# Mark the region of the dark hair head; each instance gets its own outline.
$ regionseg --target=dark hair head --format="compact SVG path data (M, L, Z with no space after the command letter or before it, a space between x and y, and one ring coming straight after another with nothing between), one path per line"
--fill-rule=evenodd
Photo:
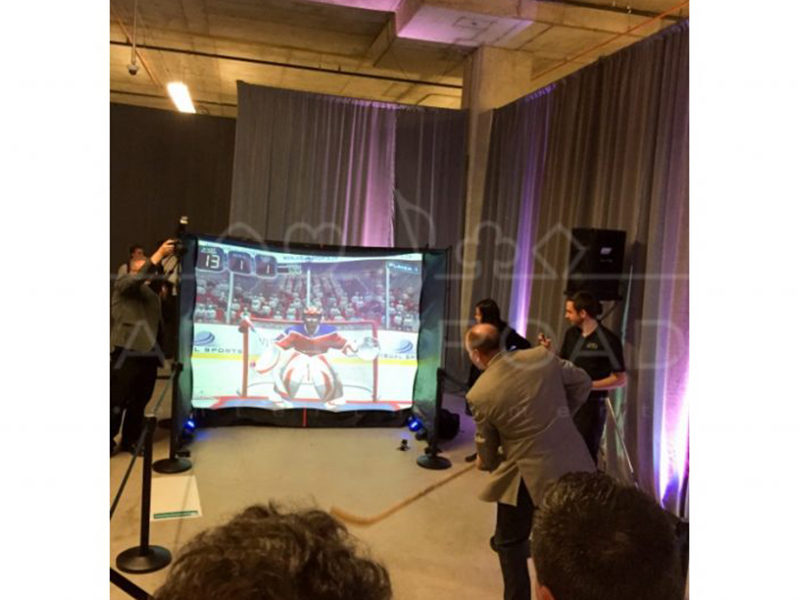
M499 307L495 301L489 298L478 301L475 306L479 309L481 313L482 323L486 323L496 326L500 331L506 327L507 323L501 319Z
M129 256L131 256L134 254L135 250L140 249L144 252L144 247L138 244L134 244L129 247Z
M585 311L591 318L595 319L602 314L603 309L601 303L595 299L593 295L588 292L580 291L569 296L567 299L572 302L576 312Z
M269 506L253 505L227 523L199 534L182 548L165 583L154 595L157 600L345 600L356 598L366 600L390 600L391 586L388 573L382 565L359 555L359 545L342 524L325 512L313 509L294 512L283 512L271 502Z
M532 554L539 583L549 589L556 600L682 600L683 588L675 530L667 514L649 497L637 489L620 485L603 473L570 473L563 477L547 491L534 516Z

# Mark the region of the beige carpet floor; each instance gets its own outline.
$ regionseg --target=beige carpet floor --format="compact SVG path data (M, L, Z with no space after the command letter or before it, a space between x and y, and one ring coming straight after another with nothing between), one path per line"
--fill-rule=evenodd
M188 471L196 477L202 508L202 518L151 522L150 543L164 546L174 553L197 532L223 522L250 504L274 500L289 506L316 506L328 511L334 505L358 515L372 516L465 466L464 457L473 451L473 421L463 415L463 397L445 396L445 407L461 414L461 430L456 439L442 444L443 454L453 461L453 467L444 471L423 470L415 462L425 447L405 427L373 429L304 429L250 426L199 429L191 448L192 471ZM494 526L495 506L476 499L487 475L473 469L374 525L348 527L389 570L396 600L461 600L502 598L502 581L498 561L488 542ZM112 567L119 552L138 544L142 466L139 458L111 524L110 559ZM115 495L131 457L126 452L110 458L111 499ZM168 568L154 573L127 577L152 594L168 575ZM153 452L156 460L168 456L168 431L158 428ZM120 600L130 597L111 584L111 599ZM405 437L411 449L405 452L396 450ZM158 383L154 398L158 398L163 382ZM169 411L159 410L160 418ZM172 477L155 473L153 477Z

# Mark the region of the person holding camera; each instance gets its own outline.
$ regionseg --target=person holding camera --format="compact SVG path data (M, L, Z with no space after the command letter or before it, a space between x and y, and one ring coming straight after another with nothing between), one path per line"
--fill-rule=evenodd
M158 277L158 266L162 260L175 253L175 240L167 240L148 258L133 258L130 262L130 270L115 281L111 301L111 370L110 379L111 423L111 455L115 453L117 447L114 439L122 426L121 449L133 452L143 427L145 408L153 392L158 366L163 365L164 357L160 344L161 324L161 300L162 282Z

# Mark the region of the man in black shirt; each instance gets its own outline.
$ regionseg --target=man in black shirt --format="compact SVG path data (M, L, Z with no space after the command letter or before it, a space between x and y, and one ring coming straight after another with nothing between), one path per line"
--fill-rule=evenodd
M606 408L605 401L609 390L625 386L626 381L625 366L621 342L617 336L598 321L597 317L602 311L601 305L590 293L578 292L566 300L565 318L573 325L566 331L559 355L562 358L570 361L587 372L592 380L592 391L588 399L580 408L573 417L575 424L585 441L593 459L597 462L597 456L606 419ZM550 340L539 334L539 343L550 348Z

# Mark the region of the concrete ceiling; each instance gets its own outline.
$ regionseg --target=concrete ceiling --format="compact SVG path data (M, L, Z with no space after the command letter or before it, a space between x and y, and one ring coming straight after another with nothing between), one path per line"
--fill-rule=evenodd
M169 81L180 80L187 84L199 113L236 117L236 81L275 87L426 106L461 109L464 60L482 44L517 52L528 76L517 83L522 96L687 17L689 7L680 0L584 0L580 1L478 0L111 0L110 43L110 101L173 110L165 88ZM136 12L135 32L137 75L129 75ZM658 15L684 4L666 16Z

